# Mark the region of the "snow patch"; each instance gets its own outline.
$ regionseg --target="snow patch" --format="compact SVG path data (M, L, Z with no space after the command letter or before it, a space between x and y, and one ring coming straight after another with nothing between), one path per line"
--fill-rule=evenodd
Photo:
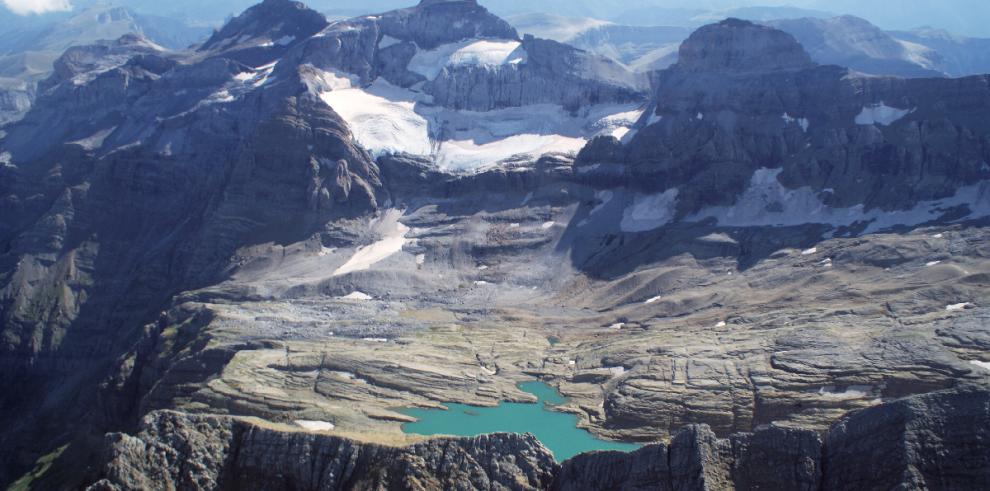
M396 38L386 35L378 42L378 49L384 49L389 47L395 45L402 43L402 41Z
M662 299L662 295L658 295L656 296L646 300L643 304L652 304L657 302Z
M926 262L926 267L932 267L941 264L941 261L931 261L927 263Z
M365 301L372 300L373 297L364 293L359 291L355 291L345 296L341 297L341 299L346 300L361 301Z
M401 251L404 245L409 241L406 236L410 228L395 220L391 226L391 230L387 231L384 238L370 245L358 248L351 258L331 275L337 277L359 271L363 271Z
M331 431L335 429L335 425L333 423L321 421L299 420L295 420L294 423L303 428L310 431L323 432L327 431Z
M621 323L616 323L609 326L609 329L614 330L620 330L624 328L626 324L619 322Z
M418 254L415 259L416 263L416 264L421 266L425 264L426 259L426 255L424 254Z
M633 198L633 203L624 210L620 226L621 230L625 232L642 232L652 230L664 226L674 218L676 211L677 198L679 193L679 189L673 188L662 193L647 195L637 193Z
M542 229L547 230L552 228L555 226L556 222L552 221L544 222L541 226Z
M486 281L478 280L480 281L475 281L474 284L476 286L486 286L490 285L490 283Z
M900 109L888 106L882 102L880 103L864 107L859 115L856 116L855 121L857 125L869 125L878 124L882 126L888 126L915 111L915 109Z
M987 370L990 370L990 362L985 362L977 360L971 360L970 363L976 366L983 368Z
M818 250L817 248L812 248L804 250L800 253L804 256L807 256L817 254Z
M874 391L874 387L867 385L852 385L841 391L833 386L828 386L822 387L816 392L824 398L837 399L867 398L871 396Z
M967 302L968 303L961 303L949 305L946 307L946 311L952 312L955 311L959 311L969 309L975 307L975 305Z
M788 124L797 123L802 129L806 133L810 126L810 121L806 118L795 118L791 116L785 112L782 117L784 121Z
M726 325L728 324L724 321L721 321L717 323L715 327L719 328L728 326Z
M367 338L362 338L362 341L376 343L388 343L389 339L385 338L365 337Z
M523 63L529 58L519 41L509 40L470 40L462 42L447 44L432 50L419 50L409 63L408 70L419 74L430 80L434 80L444 68L462 66L498 66Z
M93 134L85 138L71 142L69 143L81 146L85 151L92 151L100 149L103 145L107 137L108 137L118 128L114 125L113 127L100 130Z
M734 205L719 207L708 207L686 218L686 222L699 222L714 217L721 226L747 227L752 226L793 226L813 223L828 224L837 227L863 223L868 223L862 233L872 233L900 225L914 226L938 219L944 215L946 209L966 205L970 210L970 215L959 219L973 219L990 216L990 182L985 181L959 188L955 196L945 199L922 202L908 210L885 211L878 209L866 210L862 204L847 208L829 207L822 201L818 193L809 187L788 190L777 179L782 170L762 168L754 173L749 188L739 197Z

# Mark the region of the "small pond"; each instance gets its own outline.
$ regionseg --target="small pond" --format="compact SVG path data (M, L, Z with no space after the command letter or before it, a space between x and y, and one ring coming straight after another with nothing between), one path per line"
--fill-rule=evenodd
M520 403L502 403L497 407L479 407L460 404L445 404L450 410L428 409L403 409L404 414L417 418L418 422L403 424L403 431L410 434L468 436L499 432L520 433L532 433L554 454L558 461L563 461L580 453L598 450L633 451L641 446L637 444L601 440L584 430L577 427L578 419L576 415L554 411L547 406L561 405L566 401L555 389L544 383L534 381L520 384L519 389L539 397L539 403L534 404Z

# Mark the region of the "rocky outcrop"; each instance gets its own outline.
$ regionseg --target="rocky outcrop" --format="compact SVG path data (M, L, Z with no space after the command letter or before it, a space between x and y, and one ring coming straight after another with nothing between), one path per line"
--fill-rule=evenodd
M966 388L905 399L848 415L827 431L824 443L815 431L771 427L720 439L706 426L687 426L668 444L653 444L631 453L599 452L580 455L558 466L544 447L530 435L491 435L468 439L437 439L403 448L358 443L334 436L281 431L247 421L221 417L187 415L165 411L152 413L145 419L142 432L135 437L118 434L107 435L107 460L102 479L91 486L90 490L147 489L483 489L624 490L787 489L813 491L819 489L980 489L990 483L990 451L987 436L990 420L990 393L985 389Z
M636 77L623 67L611 60L588 53L557 42L526 36L521 45L527 56L526 63L488 67L468 66L445 70L426 86L426 91L434 96L436 102L448 108L481 111L540 104L557 104L572 112L596 104L637 102L644 99Z
M720 23L702 27L690 36L680 47L678 68L688 72L730 72L734 73L765 72L806 69L814 66L811 58L793 37L781 31L737 19L729 19Z
M475 0L423 0L415 7L389 12L381 15L379 19L371 19L380 23L383 34L387 35L399 40L415 43L419 48L429 50L445 44L468 39L484 38L507 39L518 39L518 33L509 23L492 14Z
M494 434L470 439L435 440L402 448L359 443L335 436L279 431L239 420L206 416L191 416L169 412L155 412L145 419L143 432L136 437L117 434L108 436L109 459L104 479L90 487L93 491L135 489L160 490L174 489L305 490L358 489L546 489L551 485L556 465L551 454L531 435Z
M698 30L682 47L680 63L654 76L654 110L649 122L626 145L607 137L591 144L580 153L577 167L593 167L580 174L590 182L628 186L655 192L677 188L680 217L708 206L732 206L752 184L757 169L781 169L779 182L789 190L807 187L830 207L894 210L908 209L920 202L953 196L961 187L990 178L989 127L981 116L990 108L990 83L985 76L956 79L905 79L857 77L837 66L815 66L790 34L743 21L731 20Z

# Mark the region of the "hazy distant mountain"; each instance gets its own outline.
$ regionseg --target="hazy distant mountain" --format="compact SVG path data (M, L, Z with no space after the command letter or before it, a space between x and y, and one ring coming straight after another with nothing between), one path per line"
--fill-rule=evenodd
M116 40L127 34L136 34L166 48L180 49L205 38L211 30L205 27L192 27L179 20L164 17L138 14L127 8L96 5L68 14L61 13L43 16L19 17L3 9L0 19L11 21L0 29L0 78L6 79L0 82L0 122L10 119L25 110L34 96L34 85L52 72L54 62L70 47L90 44L103 40Z
M865 73L891 75L906 77L940 76L944 73L938 69L941 63L939 52L921 44L900 41L864 19L851 16L842 16L825 19L807 18L772 21L766 23L791 34L793 34L818 63L846 66Z
M972 74L990 73L990 39L974 38L953 35L943 30L926 28L912 31L891 32L890 35L903 42L924 46L937 52L939 58L937 68L951 76L962 76Z

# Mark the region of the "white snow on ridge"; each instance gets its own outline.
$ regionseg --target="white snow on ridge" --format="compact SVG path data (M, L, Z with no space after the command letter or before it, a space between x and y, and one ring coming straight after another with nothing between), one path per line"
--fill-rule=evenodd
M637 193L633 198L632 204L625 209L620 225L621 230L625 232L641 232L655 229L664 226L674 218L676 211L677 198L680 190L673 188L662 193L647 195Z
M855 119L856 124L861 125L869 125L878 124L882 126L888 126L915 111L915 109L900 109L888 106L882 102L881 103L865 107Z
M990 362L985 362L976 360L972 360L969 362L973 365L983 368L987 370L990 370Z
M922 202L910 210L887 211L876 209L866 211L862 204L847 208L832 208L822 202L818 194L809 187L788 190L777 179L782 170L762 168L755 172L749 187L734 205L706 208L684 219L690 222L702 221L708 218L716 218L720 225L744 227L753 226L792 226L813 223L828 224L836 227L853 225L859 222L870 222L862 233L872 233L899 225L913 226L935 220L943 216L945 209L967 204L971 212L965 219L972 219L990 216L990 181L984 181L958 189L955 196L946 199Z
M421 50L413 57L408 66L409 70L424 76L429 80L434 80L444 68L460 66L495 66L524 63L528 56L520 42L512 40L470 40L462 42L447 44L432 50Z

